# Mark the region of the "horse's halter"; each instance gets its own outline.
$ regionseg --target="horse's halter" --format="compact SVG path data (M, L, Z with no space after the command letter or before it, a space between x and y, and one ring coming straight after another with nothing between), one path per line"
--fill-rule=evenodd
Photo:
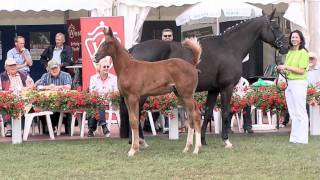
M270 21L272 22L268 22L270 23L270 27L272 32L275 37L275 39L272 44L273 44L273 47L277 47L275 48L280 49L284 47L284 45L285 35L283 34L278 30L276 30L272 24L272 23L276 23L274 22Z

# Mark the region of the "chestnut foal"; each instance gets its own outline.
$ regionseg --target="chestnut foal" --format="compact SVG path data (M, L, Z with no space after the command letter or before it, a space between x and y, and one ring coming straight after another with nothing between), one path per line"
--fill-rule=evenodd
M129 119L132 132L132 143L131 148L128 153L128 156L132 156L139 151L139 137L138 128L139 100L141 96L147 96L162 95L167 93L174 92L178 98L183 104L187 112L189 125L186 145L183 152L188 152L193 144L193 134L195 128L195 136L196 134L194 154L198 154L201 147L201 143L200 130L201 132L200 112L193 97L198 83L198 71L195 66L200 62L200 57L202 50L196 38L186 39L182 44L183 46L192 50L194 56L193 60L193 64L187 62L182 59L174 58L157 62L149 62L132 59L128 53L114 36L110 27L104 30L105 37L104 41L99 48L96 54L96 61L98 61L106 56L112 56L115 71L118 77L118 88L121 94L124 96L125 102L129 112Z

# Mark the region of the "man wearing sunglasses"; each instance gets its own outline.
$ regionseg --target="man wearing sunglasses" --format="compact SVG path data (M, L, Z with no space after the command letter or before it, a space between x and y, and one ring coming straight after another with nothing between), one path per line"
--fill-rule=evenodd
M162 40L165 41L173 41L173 31L171 29L167 28L165 29L163 29L162 32Z
M117 78L116 76L109 73L109 71L111 64L111 60L110 56L100 60L100 61L96 68L97 72L95 75L91 76L90 80L90 84L89 88L90 92L96 92L100 94L105 94L109 92L118 91L117 82ZM103 133L106 137L110 137L110 132L106 125L106 119L105 108L101 108L99 111L99 121L95 118L93 118L89 119L88 124L89 131L88 132L88 137L93 137L98 125L102 126Z

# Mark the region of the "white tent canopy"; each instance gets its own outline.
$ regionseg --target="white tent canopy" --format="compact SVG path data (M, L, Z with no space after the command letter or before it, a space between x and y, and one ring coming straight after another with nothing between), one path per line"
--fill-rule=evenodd
M187 23L189 24L193 24L198 22L198 20L204 20L204 22L213 22L217 21L221 22L247 19L260 16L262 15L262 9L256 7L249 4L240 2L222 1L216 2L208 0L209 1L204 1L192 6L176 18L176 22L177 26L179 26Z
M0 10L13 11L27 11L31 10L34 11L52 11L59 10L63 11L70 10L76 11L81 10L89 10L89 11L97 8L98 7L104 7L109 5L107 4L106 4L104 0L89 0L91 1L85 0L56 0L52 1L44 0L30 0L26 1L16 0L3 0L2 2L1 0Z

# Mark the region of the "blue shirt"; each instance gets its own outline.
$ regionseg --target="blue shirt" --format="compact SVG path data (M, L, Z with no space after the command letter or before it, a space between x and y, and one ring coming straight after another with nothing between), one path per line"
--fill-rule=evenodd
M55 47L53 51L53 54L52 59L56 61L60 64L61 64L61 53L63 49L63 47L59 48L60 47Z
M23 53L18 52L16 48L13 48L7 52L7 58L14 58L12 59L16 60L17 64L22 65L20 64L24 64L25 60L23 56ZM30 70L29 66L25 66L25 67L19 69L19 71L21 71L27 74L29 74ZM26 56L27 57L31 59L31 56L29 51L27 50L29 49L25 49L24 53Z
M37 86L42 85L42 86L46 86L52 84L56 85L57 86L66 85L70 85L72 84L72 80L70 74L62 71L61 70L59 76L55 77L53 77L50 73L46 73L42 75L41 79L37 82Z

